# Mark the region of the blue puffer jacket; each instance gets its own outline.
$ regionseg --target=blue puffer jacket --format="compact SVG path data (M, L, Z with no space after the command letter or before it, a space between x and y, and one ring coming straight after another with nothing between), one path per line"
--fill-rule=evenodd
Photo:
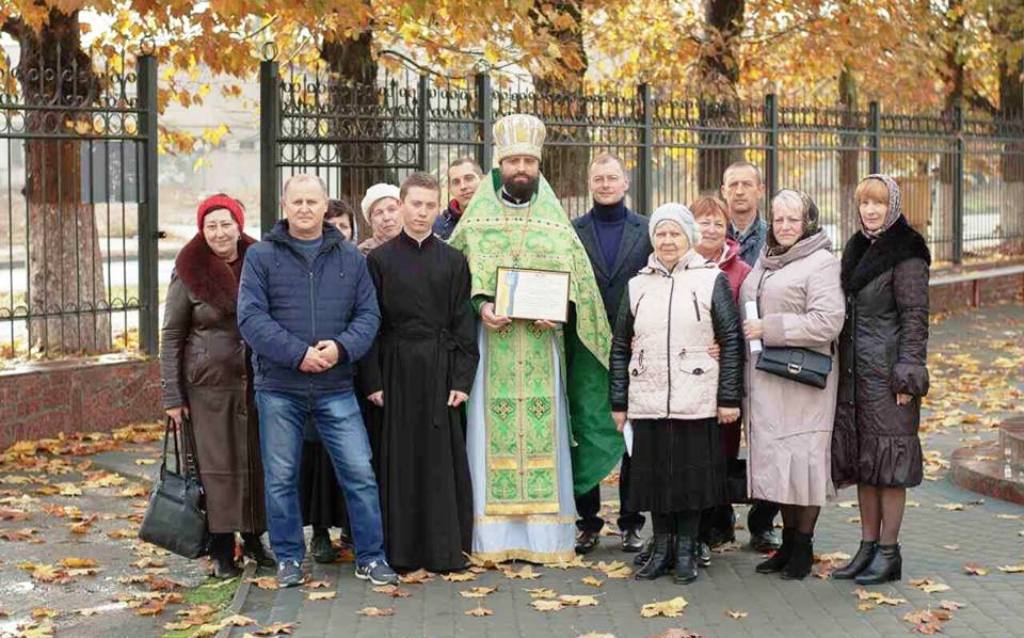
M287 220L280 220L261 242L247 249L240 284L237 317L241 335L253 350L254 386L259 390L298 392L336 392L352 390L354 363L368 351L379 328L380 318L375 289L369 276L365 260L353 244L346 242L333 226L324 223L323 244L312 264L290 243ZM309 346L326 339L333 339L340 345L340 363L322 373L305 373L298 370Z

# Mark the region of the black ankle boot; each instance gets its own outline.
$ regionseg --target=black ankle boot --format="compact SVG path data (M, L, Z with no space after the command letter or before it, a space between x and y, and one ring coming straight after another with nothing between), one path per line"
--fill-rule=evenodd
M651 552L647 562L635 573L635 578L641 580L653 580L667 573L672 566L673 535L665 533L655 533L653 538Z
M860 574L855 577L855 582L860 585L872 585L901 580L902 576L902 560L899 544L891 545L878 545L875 553L871 562Z
M792 548L789 559L782 571L781 578L787 580L800 580L810 574L813 563L813 535L793 532Z
M757 573L766 574L777 573L783 570L790 558L793 547L793 539L795 532L795 528L784 528L782 534L782 543L778 550L768 559L758 564L755 569Z
M675 572L674 581L678 584L687 584L692 582L697 579L698 573L696 557L697 547L697 542L693 537L677 536L675 544Z
M877 550L877 541L863 541L862 539L858 550L854 557L843 567L832 571L830 576L834 579L838 579L845 580L854 578L866 569L871 562Z
M276 561L269 555L260 538L260 535L255 533L243 533L243 555L253 560L260 567L272 567L276 565Z
M653 537L645 542L641 551L633 558L633 564L638 567L642 566L648 561L653 545Z
M235 542L233 533L216 533L211 535L210 550L210 557L213 568L212 577L219 579L228 579L236 577L242 573L235 564L234 557Z

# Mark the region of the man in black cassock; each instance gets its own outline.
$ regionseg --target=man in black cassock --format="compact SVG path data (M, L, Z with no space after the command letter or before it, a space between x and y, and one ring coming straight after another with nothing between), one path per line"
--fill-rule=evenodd
M479 358L475 324L470 301L470 274L466 258L434 235L432 228L440 209L440 188L434 176L415 172L403 182L400 192L404 231L369 254L368 269L377 290L382 325L375 345L359 369L370 402L381 407L383 414L377 468L384 524L385 548L390 564L401 570L425 569L440 572L464 569L472 538L472 493L465 441L462 404L468 399Z

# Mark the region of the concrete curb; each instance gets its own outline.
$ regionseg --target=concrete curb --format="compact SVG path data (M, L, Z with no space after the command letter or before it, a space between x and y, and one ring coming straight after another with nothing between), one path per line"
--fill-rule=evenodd
M243 570L240 583L231 601L226 610L228 615L239 614L244 605L252 585L250 581L254 576L258 568L256 561L247 561ZM233 630L234 626L227 626L218 631L214 638L228 638Z

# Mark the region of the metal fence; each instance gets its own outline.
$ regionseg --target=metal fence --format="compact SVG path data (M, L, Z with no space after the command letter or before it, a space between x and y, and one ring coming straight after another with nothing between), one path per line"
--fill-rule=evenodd
M41 56L49 62L7 61L0 69L0 368L4 360L140 349L151 354L157 350L157 124L157 68L155 58L145 54L123 65L124 55L100 68L60 49Z
M690 201L701 192L717 189L725 166L739 158L763 167L769 194L781 186L805 190L816 200L837 249L857 226L852 194L858 180L870 172L889 172L902 184L907 217L926 236L938 261L962 262L965 258L1019 250L1024 238L1024 120L1006 121L950 115L904 115L884 112L876 102L865 111L781 105L772 94L757 103L707 103L659 94L646 85L624 87L615 95L562 95L495 86L487 75L464 81L404 73L381 75L374 87L343 82L323 70L288 69L284 74L272 59L261 66L261 222L266 229L278 218L280 185L291 173L316 172L328 183L332 196L344 195L357 204L366 188L379 180L397 183L412 170L427 170L443 178L449 162L462 155L475 156L483 167L492 165L491 127L496 118L515 112L535 113L546 122L548 133L542 170L572 217L590 208L585 177L590 158L599 151L612 151L625 160L631 180L631 205L644 214L667 201Z

